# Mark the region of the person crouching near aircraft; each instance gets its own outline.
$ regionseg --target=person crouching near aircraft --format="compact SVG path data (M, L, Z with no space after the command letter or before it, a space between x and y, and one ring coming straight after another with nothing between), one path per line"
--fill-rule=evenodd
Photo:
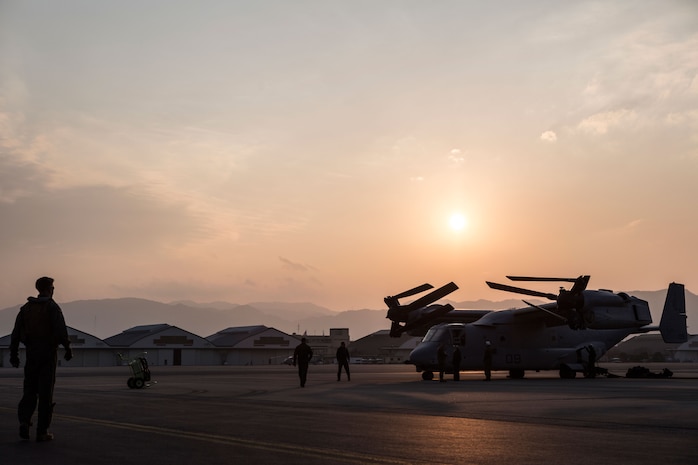
M438 348L437 354L437 358L439 371L439 382L447 382L444 378L445 369L446 365L447 354L443 344L440 344Z
M491 343L488 339L485 343L485 346L483 360L483 364L485 376L485 381L490 381L491 379L492 357L495 351L495 349L491 345Z

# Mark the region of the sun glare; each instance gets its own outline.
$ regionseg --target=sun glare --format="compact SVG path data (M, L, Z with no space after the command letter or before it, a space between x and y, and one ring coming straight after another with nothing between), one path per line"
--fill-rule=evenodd
M460 231L464 229L466 225L466 219L461 213L455 213L450 216L449 223L450 228L454 231Z

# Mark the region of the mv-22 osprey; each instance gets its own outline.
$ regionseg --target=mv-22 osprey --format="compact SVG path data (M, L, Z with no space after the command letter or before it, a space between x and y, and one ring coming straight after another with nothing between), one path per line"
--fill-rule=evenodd
M488 286L495 289L549 299L552 303L537 305L524 301L526 307L499 311L479 310L457 310L450 304L433 303L459 288L452 282L421 297L406 305L401 305L398 300L433 289L433 285L425 284L384 299L388 307L387 317L392 321L390 336L399 337L404 333L416 336L424 336L422 342L411 352L409 360L426 381L434 378L433 372L438 371L437 350L442 343L448 352L446 372L452 372L451 355L454 347L459 345L462 356L460 367L462 371L483 370L483 356L487 342L493 347L492 370L508 370L510 378L523 378L526 370L558 370L561 378L574 378L578 372L586 373L595 360L629 335L659 330L666 343L679 343L687 341L687 334L684 285L675 283L669 285L659 326L653 326L648 302L622 292L614 293L608 290L585 290L591 276L581 276L577 278L554 278L507 276L512 281L565 282L574 283L569 290L561 288L558 295L489 282Z

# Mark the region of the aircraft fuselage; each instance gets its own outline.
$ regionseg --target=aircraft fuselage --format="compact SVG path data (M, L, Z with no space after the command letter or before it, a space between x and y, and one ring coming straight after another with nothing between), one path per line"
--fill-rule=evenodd
M505 323L494 326L452 323L433 326L420 343L410 354L410 362L414 364L418 371L435 371L439 369L436 357L438 346L443 344L448 355L446 369L447 373L454 370L451 362L454 345L459 345L462 357L460 365L460 371L482 370L486 341L490 341L494 352L492 358L492 370L524 371L529 370L560 370L564 365L569 367L587 363L589 355L588 347L593 346L596 357L600 357L628 335L634 332L633 328L600 330L573 330L564 325L549 327L539 324L533 324L523 327L519 324L515 329Z

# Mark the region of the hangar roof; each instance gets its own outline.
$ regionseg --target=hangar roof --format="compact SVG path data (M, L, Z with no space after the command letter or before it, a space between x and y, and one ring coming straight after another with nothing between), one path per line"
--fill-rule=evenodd
M233 327L225 329L206 338L209 342L218 347L253 348L288 348L293 349L301 341L295 337L282 332L274 328L270 328L262 325L257 326Z

